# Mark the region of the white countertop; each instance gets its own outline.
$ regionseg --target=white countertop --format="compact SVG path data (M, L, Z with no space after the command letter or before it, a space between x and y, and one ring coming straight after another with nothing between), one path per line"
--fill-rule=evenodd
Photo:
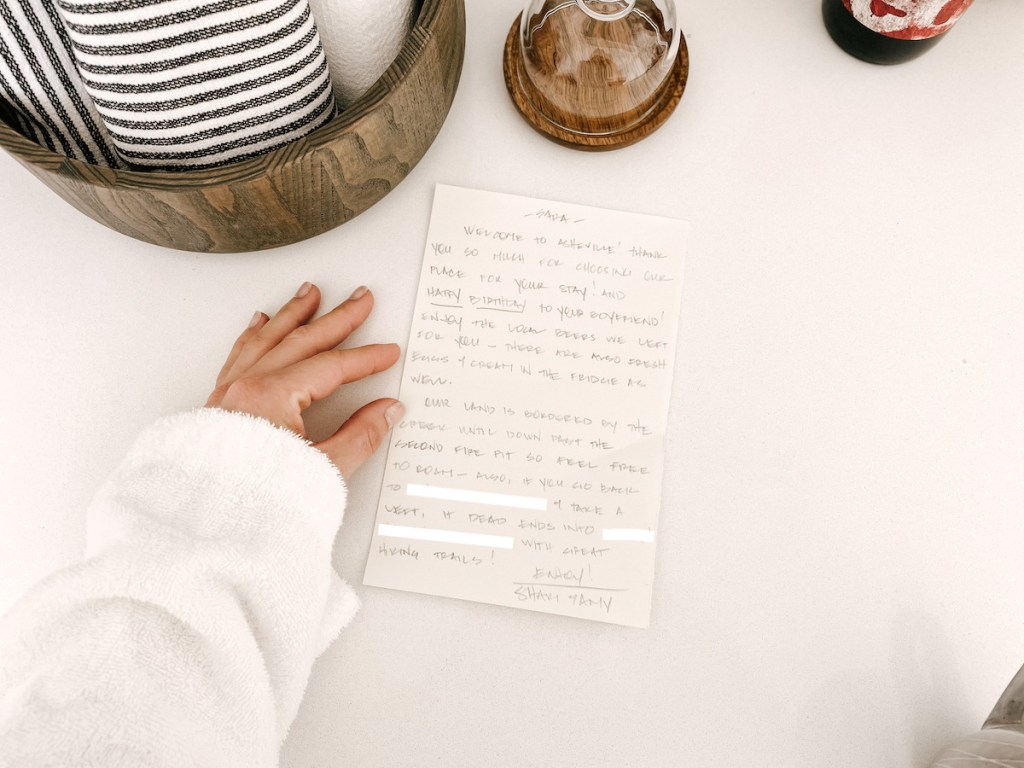
M635 147L608 154L579 153L548 143L520 120L503 88L500 48L520 5L512 0L468 0L468 56L449 121L423 161L391 195L352 222L310 241L259 254L203 255L158 249L107 230L58 199L7 155L0 155L1 400L6 409L0 447L0 611L41 576L76 559L82 547L85 504L145 423L204 401L231 342L257 308L272 312L307 278L322 286L326 304L340 301L360 282L374 289L378 309L357 339L406 342L434 184L440 182L683 218L693 224L672 407L651 628L639 630L453 600L364 587L359 618L315 665L306 700L283 750L284 768L443 766L449 767L923 766L947 743L977 729L1024 656L1024 162L1024 4L1010 0L977 2L938 47L910 64L880 69L848 57L827 38L816 1L680 3L691 60L690 82L678 110L662 129ZM341 575L358 584L365 563L383 464L381 455L358 474L334 559ZM360 402L398 391L398 367L317 407L315 422L324 428Z

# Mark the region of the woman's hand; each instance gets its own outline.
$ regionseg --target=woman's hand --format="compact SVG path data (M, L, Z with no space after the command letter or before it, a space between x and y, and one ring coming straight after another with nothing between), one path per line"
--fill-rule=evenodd
M349 299L322 317L311 321L319 306L321 292L310 283L304 283L295 296L273 318L257 311L252 322L235 343L217 379L217 384L206 405L259 416L306 437L302 413L312 402L326 397L342 385L387 369L397 361L400 351L397 344L377 344L342 350L335 349L366 319L373 307L373 297L365 287L358 288ZM404 407L396 399L384 398L367 404L354 413L335 434L314 446L328 455L346 479L378 449L389 429L404 415Z

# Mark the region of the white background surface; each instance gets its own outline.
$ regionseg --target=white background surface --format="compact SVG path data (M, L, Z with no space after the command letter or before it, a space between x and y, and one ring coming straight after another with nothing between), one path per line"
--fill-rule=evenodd
M375 290L377 310L356 341L406 341L434 183L441 182L684 218L693 224L672 407L652 627L636 630L452 600L363 587L362 614L314 668L304 706L283 749L284 768L343 766L923 766L947 743L976 729L1024 658L1024 404L1024 58L1024 5L1014 0L981 0L946 39L916 62L889 69L862 64L833 46L814 0L685 2L679 10L693 63L681 107L662 129L635 147L608 154L581 154L544 141L519 118L504 91L499 52L519 4L513 0L468 0L468 57L450 120L423 161L393 193L354 221L311 241L266 253L219 256L175 252L132 241L87 219L52 194L6 155L0 156L0 280L3 428L0 432L0 611L42 575L75 560L83 544L84 507L143 426L161 415L202 404L229 345L257 308L272 311L308 278L322 286L326 304L340 301L361 282ZM384 460L380 456L358 475L334 560L343 577L360 582ZM366 399L398 392L398 367L317 407L313 420L321 431Z

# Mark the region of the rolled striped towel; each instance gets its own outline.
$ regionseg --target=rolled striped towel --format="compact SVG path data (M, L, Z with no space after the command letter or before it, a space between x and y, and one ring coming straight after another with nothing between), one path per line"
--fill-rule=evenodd
M4 103L7 121L24 135L55 152L91 163L119 167L124 165L78 73L68 36L53 0L0 0L0 98Z
M206 168L261 154L298 138L330 120L336 112L325 56L307 0L58 0L73 46L80 73L121 155L134 167L163 170Z

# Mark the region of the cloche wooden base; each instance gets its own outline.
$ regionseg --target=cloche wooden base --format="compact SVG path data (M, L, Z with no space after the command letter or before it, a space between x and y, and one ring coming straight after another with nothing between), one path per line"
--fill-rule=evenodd
M687 82L689 67L688 51L684 36L680 36L679 50L670 73L659 94L657 103L644 120L628 129L610 132L596 120L588 128L588 133L571 131L553 122L535 107L525 91L520 78L522 54L519 38L520 16L513 23L506 40L503 59L505 83L513 102L526 121L535 129L548 138L568 147L590 151L611 150L631 145L650 135L666 121L680 101Z

